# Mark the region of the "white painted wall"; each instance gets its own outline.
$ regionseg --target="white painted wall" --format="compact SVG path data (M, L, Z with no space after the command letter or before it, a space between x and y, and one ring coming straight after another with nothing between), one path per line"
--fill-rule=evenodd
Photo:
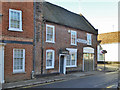
M4 46L2 45L0 45L0 83L4 83Z
M101 45L103 49L103 50L107 50L107 53L105 55L105 61L116 62L118 62L118 46L120 46L120 43L114 43L110 44L101 44ZM99 58L99 53L100 51L98 49L98 61L100 61ZM98 48L99 48L99 47L98 46Z

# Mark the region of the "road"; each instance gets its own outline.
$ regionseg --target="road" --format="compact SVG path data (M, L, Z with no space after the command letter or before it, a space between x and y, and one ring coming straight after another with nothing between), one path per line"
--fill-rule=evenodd
M82 77L75 79L69 80L65 80L56 82L48 83L37 85L29 86L28 88L117 88L118 76L119 75L115 72L108 72L110 73L105 73L94 75ZM24 87L26 88L28 87Z

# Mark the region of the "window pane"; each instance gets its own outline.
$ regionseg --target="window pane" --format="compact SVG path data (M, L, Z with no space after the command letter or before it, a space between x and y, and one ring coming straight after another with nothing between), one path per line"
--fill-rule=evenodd
M71 42L72 44L76 44L76 32L71 32Z
M47 66L52 66L52 60L47 60Z
M75 54L71 54L71 65L75 65Z
M17 28L21 28L18 26L20 25L19 21L17 21Z
M47 52L47 66L52 66L52 60L53 56L52 58L52 52Z
M87 34L87 38L88 44L92 45L91 44L91 34Z
M11 23L10 27L13 28L18 28L19 30L20 26L20 12L12 11L10 12L11 14L10 18L11 17L10 23Z
M48 67L52 67L53 65L53 51L47 51L46 55L47 53L46 62L46 66Z
M14 49L14 70L22 70L23 68L23 58L24 60L23 55L23 49Z
M47 41L53 41L53 28L48 26L47 27Z
M14 20L11 19L10 23L11 21L11 27L14 27Z
M52 52L47 52L47 59L52 59Z
M70 66L70 56L71 55L67 56L66 65L69 66Z
M72 54L71 56L71 60L75 60L75 54Z
M11 18L12 20L14 16L13 15L13 11L11 11Z
M75 65L75 60L72 60L72 65Z

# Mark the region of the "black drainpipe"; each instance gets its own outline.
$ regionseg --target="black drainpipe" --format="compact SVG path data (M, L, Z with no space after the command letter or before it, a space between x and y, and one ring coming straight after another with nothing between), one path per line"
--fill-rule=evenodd
M42 18L41 29L41 34L42 38L41 43L42 41L41 46L41 74L43 74L43 63L44 51L44 32L45 22L43 14L43 2L41 2L41 7L42 5L41 10L41 12L42 16L41 14Z
M43 16L42 21L42 28L41 26L42 30L42 40L40 41L42 41L41 54L41 74L43 74L43 62L44 58L43 60L44 56L44 35L45 25L45 21Z
M32 78L34 78L35 68L35 64L36 56L35 58L36 54L36 2L33 2L34 6L33 4L34 8L33 6L34 11L33 9L34 13L34 34L33 47L33 65Z

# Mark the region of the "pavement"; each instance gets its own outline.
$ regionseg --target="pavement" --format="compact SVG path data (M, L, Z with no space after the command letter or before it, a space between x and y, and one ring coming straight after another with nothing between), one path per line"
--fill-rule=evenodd
M61 74L53 76L46 77L42 77L29 80L22 81L16 82L7 83L3 84L3 89L11 89L23 87L34 85L40 84L53 82L65 80L69 80L78 78L87 76L94 75L102 73L104 73L104 66L102 65L98 65L98 68L97 69L99 70L95 71L81 72L76 72L68 74ZM108 65L106 65L105 73L106 72L112 71L110 72L114 71L113 72L118 70L118 68L114 66L110 65L106 66Z
M117 64L105 64L105 71L108 72L112 72L120 70L119 69L119 65ZM104 64L98 64L97 66L97 70L100 71L104 71Z

